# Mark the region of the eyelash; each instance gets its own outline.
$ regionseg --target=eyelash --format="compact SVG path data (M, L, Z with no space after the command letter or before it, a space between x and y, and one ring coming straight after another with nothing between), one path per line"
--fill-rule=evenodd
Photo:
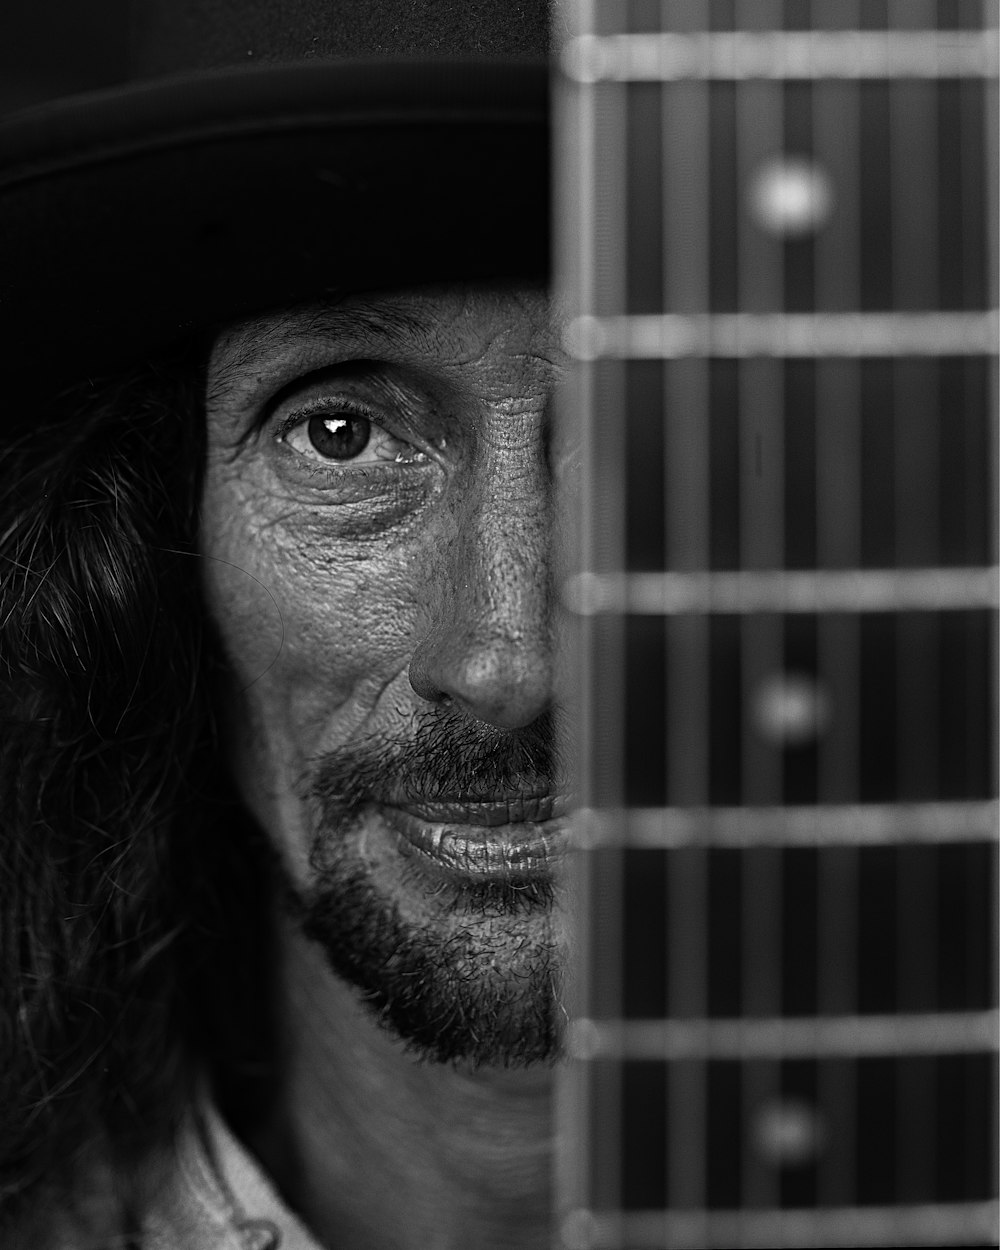
M277 441L288 446L290 451L312 464L342 471L346 469L371 471L379 466L378 460L370 460L359 463L354 459L338 460L334 458L325 459L318 453L314 459L288 444L288 436L295 430L305 425L315 417L343 418L360 417L368 421L373 429L404 446L412 448L412 455L402 460L381 459L381 464L388 465L426 461L428 456L388 429L380 415L361 401L353 400L349 403L338 403L323 399L319 399L300 406L281 421L274 436Z

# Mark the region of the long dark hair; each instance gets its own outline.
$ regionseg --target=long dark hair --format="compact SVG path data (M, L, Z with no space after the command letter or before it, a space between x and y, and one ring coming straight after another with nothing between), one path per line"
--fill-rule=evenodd
M130 1231L138 1184L175 1130L214 1042L199 999L206 941L239 940L225 928L219 876L226 853L220 813L229 810L220 774L209 696L214 650L202 617L195 545L203 452L202 377L192 348L105 385L89 381L38 413L25 404L10 416L0 449L0 1244L46 1244L45 1211L88 1230L80 1244L105 1245Z

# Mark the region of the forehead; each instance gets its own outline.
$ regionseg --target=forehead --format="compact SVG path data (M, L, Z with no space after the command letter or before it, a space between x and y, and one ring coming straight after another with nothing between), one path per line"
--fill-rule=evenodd
M435 366L445 371L464 367L529 359L561 364L558 320L544 287L452 285L383 293L362 293L269 313L228 326L215 339L209 361L210 398L235 398L243 388L263 385L290 369L307 370L330 360L331 352L344 359L389 358L404 364Z

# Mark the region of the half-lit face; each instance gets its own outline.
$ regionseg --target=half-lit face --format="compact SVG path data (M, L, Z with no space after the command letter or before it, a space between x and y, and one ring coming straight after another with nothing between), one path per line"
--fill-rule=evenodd
M325 946L335 971L363 989L387 1025L433 1057L516 1063L544 1057L554 1048L559 951L554 862L563 835L562 786L554 750L552 532L555 461L549 408L561 357L546 298L536 290L429 288L397 295L360 297L249 321L224 332L213 346L208 381L208 462L201 535L208 602L234 672L229 717L235 773L244 801L279 851L306 932Z

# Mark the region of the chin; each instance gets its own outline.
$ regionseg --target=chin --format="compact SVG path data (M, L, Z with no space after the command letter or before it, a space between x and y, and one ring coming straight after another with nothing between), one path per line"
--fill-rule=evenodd
M496 858L469 871L443 864L386 833L370 816L348 829L318 834L312 853L314 872L309 888L295 899L295 911L306 937L320 945L333 972L355 988L375 1019L416 1057L430 1062L513 1068L550 1064L560 1056L563 1018L561 991L566 954L556 882L557 865L549 862L515 866Z

